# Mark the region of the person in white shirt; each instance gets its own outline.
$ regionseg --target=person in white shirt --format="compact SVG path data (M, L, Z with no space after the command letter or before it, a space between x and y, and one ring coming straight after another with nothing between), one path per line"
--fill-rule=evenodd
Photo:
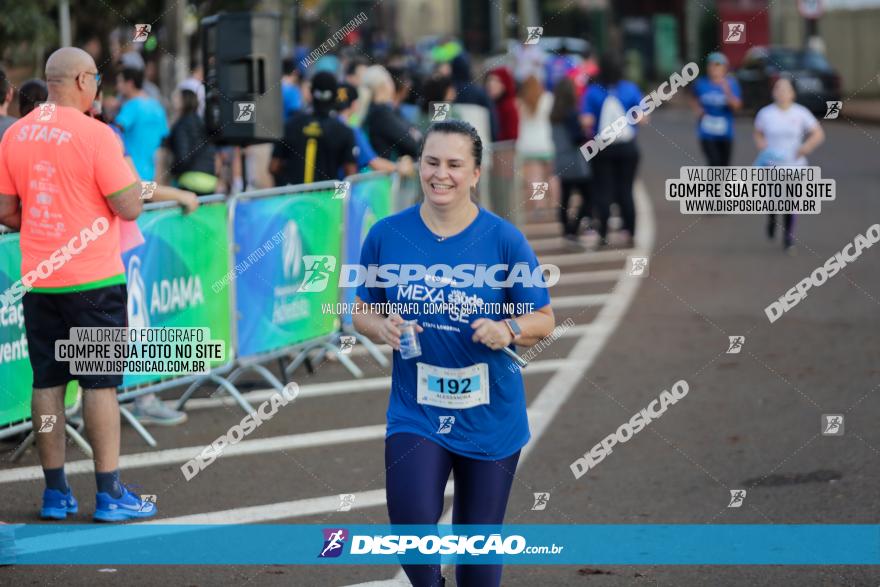
M516 149L518 159L522 162L523 172L527 188L538 182L549 182L555 151L550 120L550 115L553 105L553 95L546 91L538 78L534 76L528 76L520 89L520 95L517 103L519 118L519 125ZM548 210L556 199L551 195L549 200L540 199L535 202L535 208ZM526 194L532 194L527 189Z
M757 113L755 121L754 138L757 147L761 152L773 153L775 158L780 160L778 164L788 166L807 166L806 156L813 152L825 139L825 135L818 121L808 109L795 102L795 91L790 79L780 78L773 87L773 103L764 107ZM792 251L795 214L785 214L784 219L783 247L787 251ZM767 232L769 238L774 239L776 224L775 215L771 214L768 221Z

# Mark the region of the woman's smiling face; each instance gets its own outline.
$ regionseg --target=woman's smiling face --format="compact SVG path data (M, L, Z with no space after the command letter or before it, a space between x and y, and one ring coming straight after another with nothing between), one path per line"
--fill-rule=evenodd
M480 175L480 169L476 167L472 151L473 145L468 135L457 133L433 132L428 135L420 158L419 167L421 186L427 200L432 204L439 206L454 204L469 199L471 190L477 183Z

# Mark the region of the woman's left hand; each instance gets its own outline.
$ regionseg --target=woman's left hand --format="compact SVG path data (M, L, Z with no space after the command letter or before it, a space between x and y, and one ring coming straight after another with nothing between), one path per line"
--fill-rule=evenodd
M482 343L494 350L499 350L510 345L513 341L513 336L506 324L501 321L495 321L485 318L479 318L470 325L475 331L472 340L476 343Z

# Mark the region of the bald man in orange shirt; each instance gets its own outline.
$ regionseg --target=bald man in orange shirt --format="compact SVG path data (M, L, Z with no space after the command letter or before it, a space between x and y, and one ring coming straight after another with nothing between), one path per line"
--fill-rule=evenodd
M95 520L110 522L156 515L155 505L133 494L119 481L120 422L116 392L123 375L99 374L71 376L68 362L55 360L55 341L69 339L72 327L123 327L127 326L125 276L120 254L120 219L135 220L142 210L141 184L124 160L121 144L108 126L85 115L96 96L101 76L92 57L82 50L68 47L54 52L45 64L49 99L10 127L0 142L0 223L21 231L22 279L0 295L3 306L22 300L30 359L34 376L31 419L38 424L44 415L56 417L53 429L36 434L38 450L46 481L41 516L45 519L63 519L79 510L65 477L64 393L67 382L77 378L83 390L83 411L87 435L93 448L97 487Z

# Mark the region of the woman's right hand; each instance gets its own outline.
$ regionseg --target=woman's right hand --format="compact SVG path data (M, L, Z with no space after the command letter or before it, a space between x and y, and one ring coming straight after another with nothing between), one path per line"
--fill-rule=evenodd
M405 321L397 314L391 314L382 321L378 330L378 334L381 340L392 347L396 351L400 351L400 342L401 332L399 326ZM416 332L422 332L424 328L415 324Z
M400 347L400 340L401 332L398 326L405 321L398 314L391 314L383 319L378 330L378 334L382 342L391 346L394 350L399 351Z

